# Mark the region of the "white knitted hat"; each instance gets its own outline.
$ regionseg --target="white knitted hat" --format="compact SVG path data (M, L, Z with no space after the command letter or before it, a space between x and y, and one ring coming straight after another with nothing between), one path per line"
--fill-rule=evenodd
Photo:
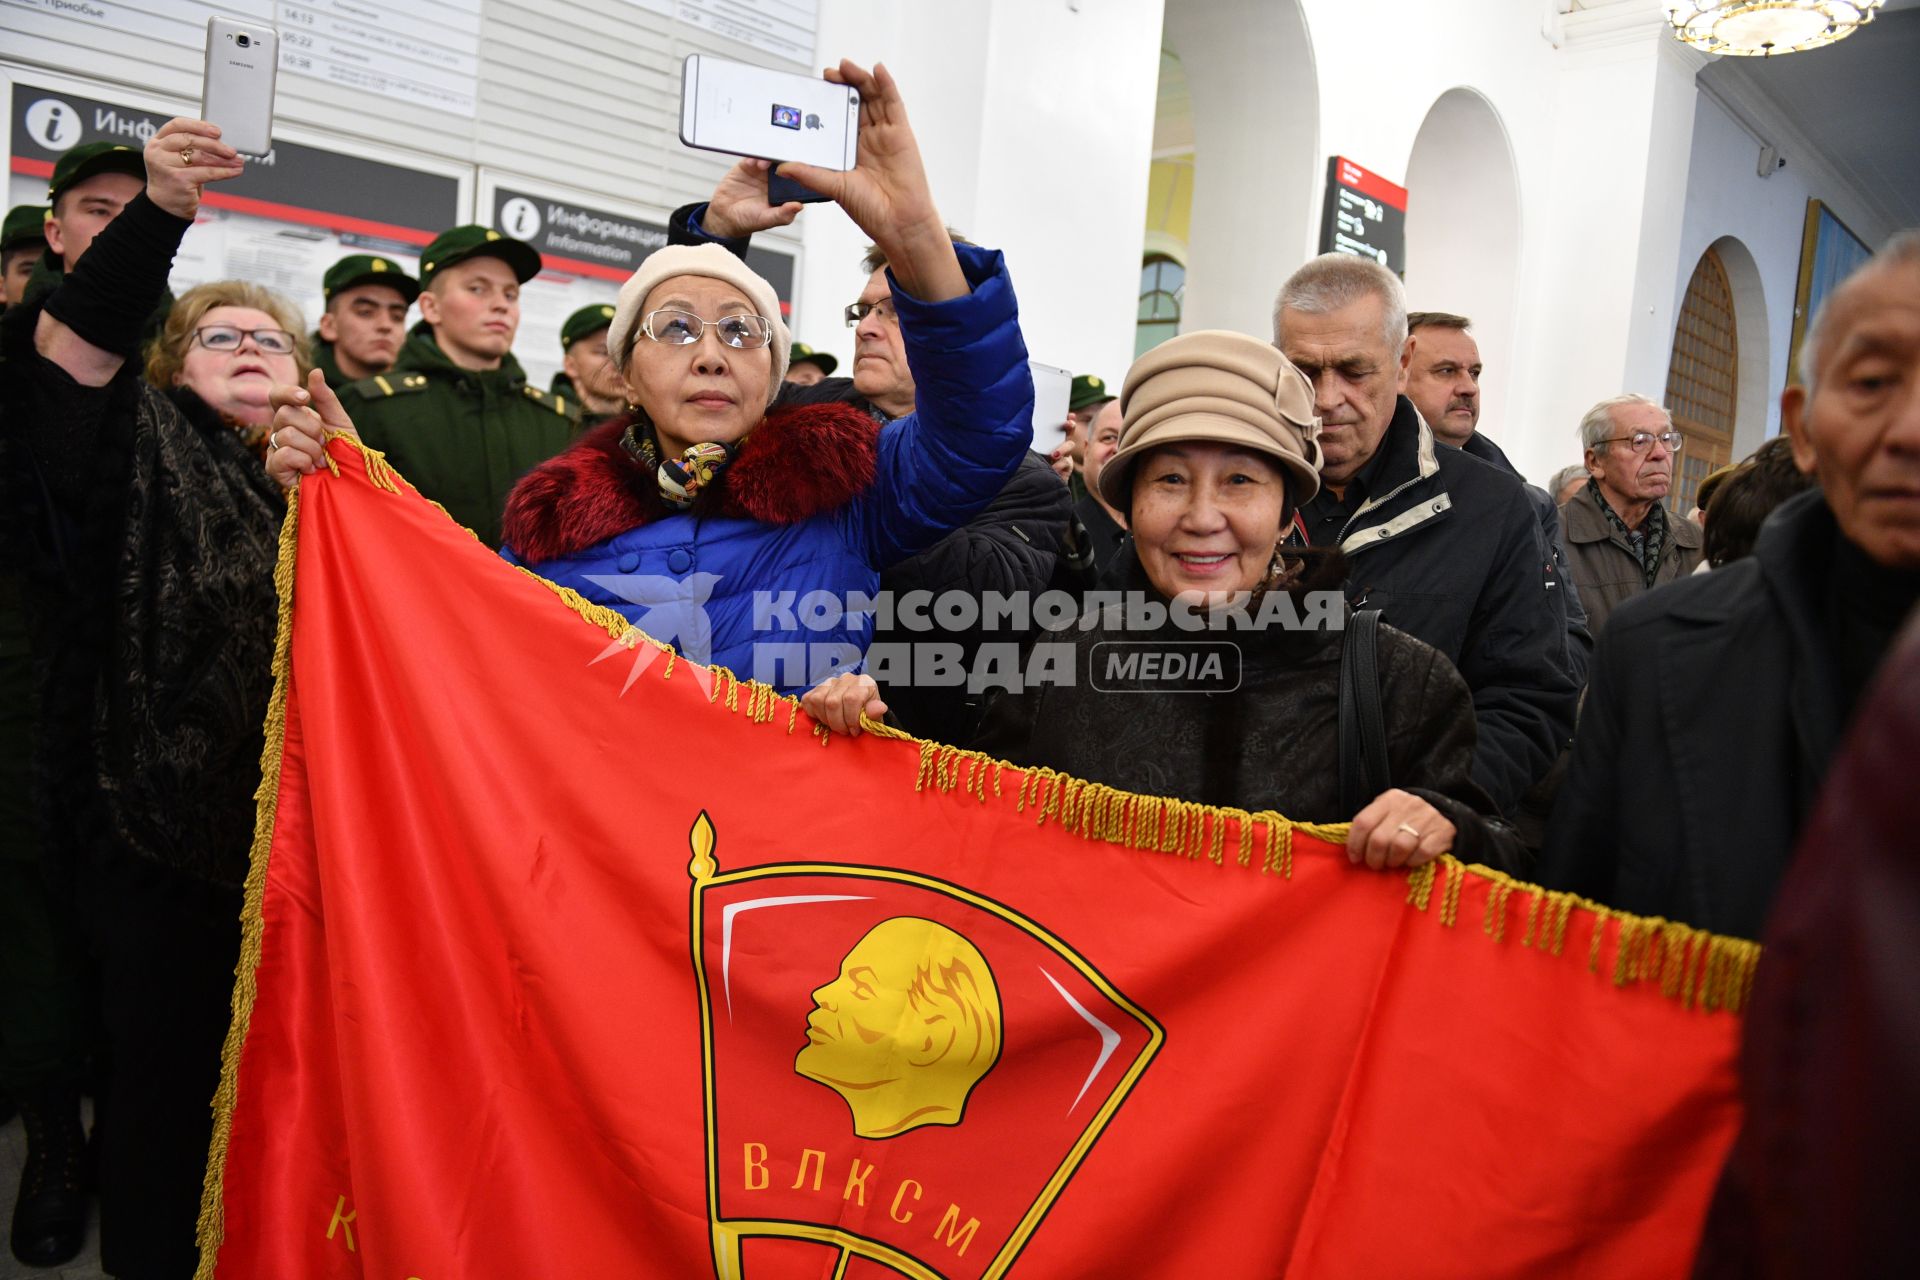
M648 255L620 290L614 315L609 325L608 347L618 369L626 370L643 319L646 299L663 281L680 276L703 276L725 281L739 288L759 314L770 320L773 332L770 348L773 364L768 396L769 405L781 387L788 364L791 341L790 331L781 316L779 302L772 285L728 250L718 245L670 245Z

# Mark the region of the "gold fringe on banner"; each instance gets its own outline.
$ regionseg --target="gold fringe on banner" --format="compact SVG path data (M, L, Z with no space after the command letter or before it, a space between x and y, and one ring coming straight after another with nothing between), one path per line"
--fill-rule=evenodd
M979 752L918 739L890 726L863 720L864 729L876 736L913 742L920 752L914 790L968 796L973 803L1010 802L1015 813L1032 813L1037 826L1052 821L1088 840L1225 866L1228 861L1260 872L1290 879L1295 832L1335 845L1345 843L1350 825L1296 822L1272 811L1254 812L1127 792L1043 768L1022 769ZM1454 927L1468 876L1489 882L1481 937L1505 946L1509 898L1519 892L1528 901L1519 947L1561 956L1571 916L1577 909L1591 918L1588 967L1598 974L1606 935L1613 933L1613 985L1652 983L1684 1007L1737 1012L1745 1007L1760 949L1756 942L1716 935L1662 919L1633 916L1565 893L1552 892L1448 855L1405 874L1407 906L1426 914L1438 882L1441 926ZM261 943L261 906L275 821L285 727L299 505L297 489L290 496L275 572L279 618L254 838L243 913L243 942L233 998L234 1017L223 1051L214 1130L197 1231L202 1254L194 1280L211 1280L224 1232L222 1186L241 1052L250 1022ZM782 705L787 709L785 735L795 734L800 701L759 682L742 681L729 669L708 665L709 701L738 714L744 686L748 723L775 723ZM635 628L623 615L521 567L581 619L632 649L650 643L668 656L659 678L670 679L680 658L672 647ZM399 493L405 478L353 435L331 434L359 454L369 483L383 492ZM812 730L826 747L834 736L817 724ZM339 461L329 452L325 464L339 477ZM1003 791L1003 776L1011 772L1018 784Z
M213 1100L214 1122L197 1226L197 1240L201 1253L194 1280L213 1280L218 1252L224 1238L223 1181L238 1083L238 1070L254 1003L263 929L262 905L272 837L276 820L285 729L300 492L297 486L289 491L274 573L278 604L278 621L272 665L273 684L266 719L260 783L256 791L256 821L243 897L242 943L231 1001L233 1015L221 1053L221 1076ZM329 454L327 463L337 476L337 466Z

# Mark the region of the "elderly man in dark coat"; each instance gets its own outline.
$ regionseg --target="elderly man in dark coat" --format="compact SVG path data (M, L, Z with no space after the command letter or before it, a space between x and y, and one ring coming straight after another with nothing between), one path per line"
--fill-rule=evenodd
M1782 418L1800 468L1816 475L1822 487L1783 504L1763 528L1753 555L1708 574L1688 578L1623 603L1601 636L1567 782L1560 795L1538 879L1550 888L1572 890L1621 909L1747 937L1757 937L1838 741L1902 620L1920 600L1920 231L1899 235L1832 294L1810 327L1799 365L1809 382L1782 393Z

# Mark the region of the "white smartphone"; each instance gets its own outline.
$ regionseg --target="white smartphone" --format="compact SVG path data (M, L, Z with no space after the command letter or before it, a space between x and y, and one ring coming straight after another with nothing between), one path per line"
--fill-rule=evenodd
M1047 455L1065 439L1065 425L1071 393L1073 374L1067 369L1030 360L1030 370L1035 388L1035 406L1033 420L1033 449Z
M689 147L778 161L791 161L839 171L851 170L856 160L860 98L856 90L821 79L693 53L684 60L680 138Z
M279 53L277 31L271 26L245 23L222 17L208 19L201 118L220 127L223 141L245 155L260 156L271 150L274 99Z

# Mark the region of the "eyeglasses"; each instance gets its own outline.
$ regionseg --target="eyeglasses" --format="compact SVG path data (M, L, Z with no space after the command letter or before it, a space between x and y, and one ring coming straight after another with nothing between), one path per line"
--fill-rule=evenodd
M710 321L688 312L674 309L662 309L646 314L641 330L652 340L665 345L691 345L701 340L709 327L715 329L722 344L738 349L753 349L766 347L772 339L772 323L765 317L754 314L734 314Z
M284 330L273 328L246 330L230 325L205 325L194 330L190 343L195 342L209 350L219 352L236 352L247 338L251 338L259 349L267 354L292 355L296 347L295 335Z
M882 323L897 324L898 316L890 297L871 302L861 301L848 305L844 310L845 323L850 328L855 327L870 314L877 313Z
M1648 452L1655 441L1662 442L1670 452L1679 452L1683 444L1684 435L1676 430L1661 433L1636 432L1628 436L1606 438L1597 443L1606 444L1617 442L1627 442L1633 452L1640 453Z

